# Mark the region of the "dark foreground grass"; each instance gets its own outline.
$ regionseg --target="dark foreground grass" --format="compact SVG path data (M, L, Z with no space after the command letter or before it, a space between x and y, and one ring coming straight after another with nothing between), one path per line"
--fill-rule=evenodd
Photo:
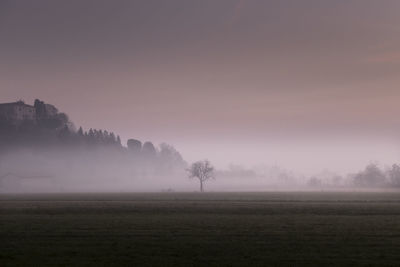
M16 196L6 195L0 196L0 266L188 266L400 266L400 194L390 193L210 193L203 194L180 193L159 194L89 194Z

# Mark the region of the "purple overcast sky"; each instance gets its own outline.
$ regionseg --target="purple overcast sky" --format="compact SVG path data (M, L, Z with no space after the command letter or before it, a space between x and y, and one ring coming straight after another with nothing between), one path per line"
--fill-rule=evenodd
M125 140L129 138L158 142L165 141L176 146L189 161L207 157L220 167L235 162L249 165L261 163L282 165L305 172L325 168L344 170L356 169L374 159L387 164L399 160L400 120L400 1L394 0L291 0L203 0L199 1L177 0L108 1L94 0L25 0L1 0L0 8L0 103L21 99L31 103L36 97L53 104L68 114L77 126L99 128L115 131Z

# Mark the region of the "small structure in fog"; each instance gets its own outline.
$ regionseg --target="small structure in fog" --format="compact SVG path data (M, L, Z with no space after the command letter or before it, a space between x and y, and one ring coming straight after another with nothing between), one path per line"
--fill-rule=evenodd
M36 99L34 105L34 106L26 104L25 102L21 100L14 102L8 103L4 103L0 104L0 120L5 121L11 124L15 125L19 125L24 122L37 123L38 120L43 119L47 119L58 115L58 110L54 105L47 104L40 100Z
M0 119L14 124L19 124L23 122L24 121L32 121L32 122L36 121L36 110L34 106L29 105L25 104L22 100L19 101L10 103L6 103L0 104Z

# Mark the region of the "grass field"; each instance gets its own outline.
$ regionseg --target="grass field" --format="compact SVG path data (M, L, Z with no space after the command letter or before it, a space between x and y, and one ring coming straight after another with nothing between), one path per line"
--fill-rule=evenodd
M69 194L47 195L0 195L0 266L173 266L400 266L400 193L170 193L140 193L134 194Z

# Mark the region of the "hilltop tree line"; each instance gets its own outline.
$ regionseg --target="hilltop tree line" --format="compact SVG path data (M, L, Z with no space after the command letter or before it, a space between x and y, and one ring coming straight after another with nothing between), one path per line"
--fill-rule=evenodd
M51 162L57 160L74 166L78 176L82 173L89 175L95 171L99 170L97 176L105 175L112 176L118 172L121 176L152 175L169 175L175 172L184 172L186 164L181 155L173 146L163 143L158 146L149 141L144 142L134 139L129 139L126 145L123 145L120 136L111 131L91 128L86 131L81 127L77 130L66 114L58 112L50 116L46 115L37 116L36 121L24 121L16 123L11 121L0 120L0 166L3 161L2 169L11 169L11 165L5 166L7 161L7 155L29 150L34 155L28 160L35 162L34 158L46 157ZM54 172L51 164L43 165L34 164L34 168L37 172L44 173ZM21 165L16 165L13 171L22 171ZM21 153L21 158L25 158L26 154ZM40 106L40 102L34 104Z
M119 148L123 148L122 147L121 139L119 135L115 135L113 132L109 132L105 130L99 130L90 128L88 131L83 131L83 128L81 126L76 133L72 131L65 125L62 130L58 134L58 139L63 143L80 145L97 146L101 145L102 146L114 146Z
M170 145L164 143L156 148L151 141L143 142L133 139L129 139L126 147L122 144L120 136L110 131L91 128L85 132L81 126L77 131L67 114L56 111L55 114L48 115L45 110L45 103L39 100L35 100L36 116L36 121L26 120L18 123L0 118L0 153L25 147L36 148L92 149L92 150L108 148L127 154L132 156L136 159L141 156L147 159L161 158L165 160L170 158L170 161L177 162L184 165L183 159L177 150Z

